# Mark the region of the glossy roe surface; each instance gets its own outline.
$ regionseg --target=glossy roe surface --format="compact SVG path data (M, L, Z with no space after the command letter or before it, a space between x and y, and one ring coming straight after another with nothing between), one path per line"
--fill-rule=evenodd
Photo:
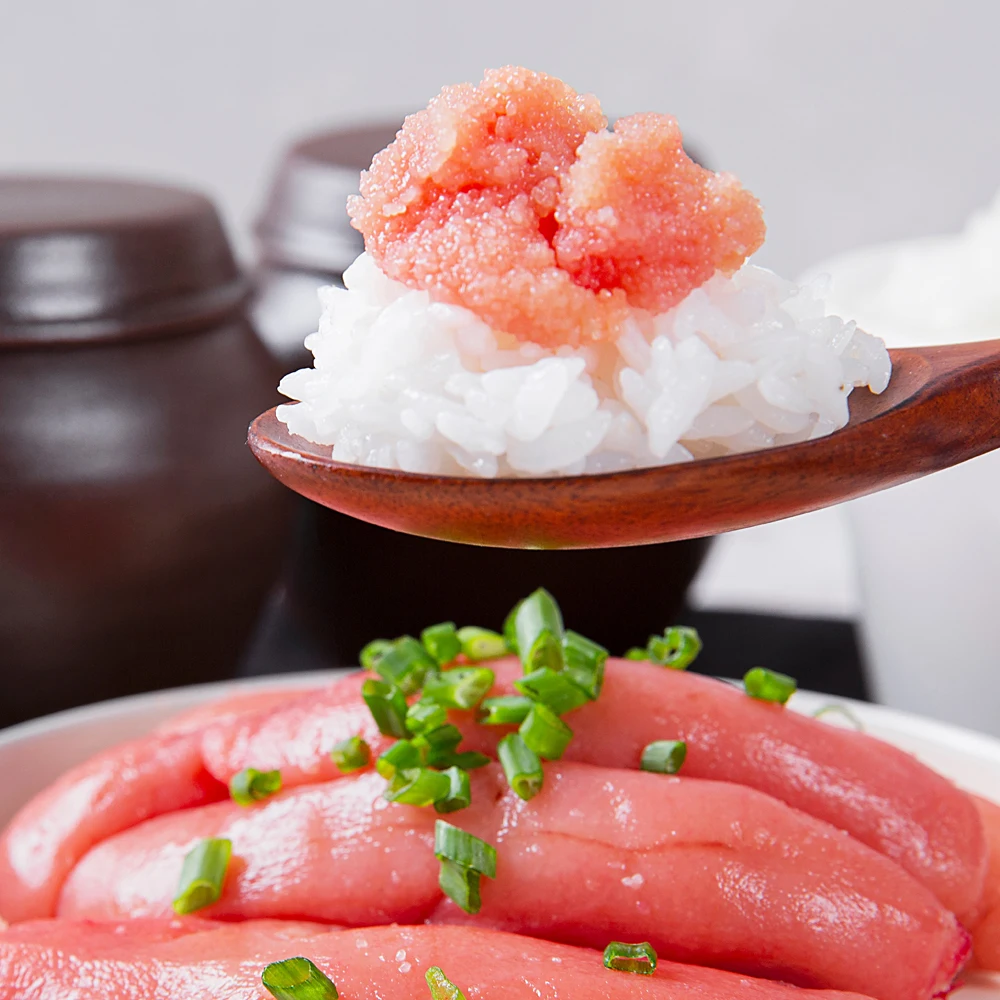
M764 227L759 203L730 175L713 173L693 163L684 152L678 123L667 115L643 114L620 120L611 134L596 97L579 94L554 77L517 67L488 70L480 84L447 86L425 109L407 118L395 141L377 156L361 181L361 195L348 201L353 224L364 235L367 251L386 274L437 299L471 308L496 331L551 347L615 338L630 306L656 311L668 309L718 270L733 272L763 241Z

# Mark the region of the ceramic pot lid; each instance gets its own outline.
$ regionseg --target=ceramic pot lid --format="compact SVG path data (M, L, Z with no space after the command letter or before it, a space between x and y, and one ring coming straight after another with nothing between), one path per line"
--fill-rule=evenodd
M0 175L0 345L97 341L186 329L240 309L247 289L215 209L208 199L193 191L113 179Z
M329 275L340 274L363 249L363 241L359 233L351 227L345 205L348 196L357 193L360 172L369 166L374 155L392 141L401 124L401 120L335 130L310 136L293 146L282 160L271 188L266 206L256 226L262 260L268 265Z

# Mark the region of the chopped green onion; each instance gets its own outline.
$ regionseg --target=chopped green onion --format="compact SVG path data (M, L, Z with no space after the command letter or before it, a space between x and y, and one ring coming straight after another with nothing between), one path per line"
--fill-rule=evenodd
M560 759L573 737L573 730L561 720L558 715L542 702L537 702L533 706L518 731L526 746L540 757L549 761Z
M686 759L687 746L685 741L662 740L652 742L645 747L642 753L640 769L646 771L668 774L674 774L678 772Z
M434 854L440 860L448 860L460 866L491 878L495 878L497 853L494 847L464 830L442 820L436 820Z
M413 769L422 767L426 762L425 756L420 747L410 740L399 740L380 755L376 762L376 770L384 779L391 780L400 771Z
M450 813L468 807L471 801L471 791L469 775L466 771L455 765L440 773L451 783L447 794L436 799L434 803L435 810L439 813Z
M427 651L439 665L453 662L462 650L462 644L453 622L445 622L425 628L421 633L421 642Z
M392 646L392 641L383 639L375 639L367 644L361 651L359 655L359 663L366 670L374 670L375 665L378 661Z
M481 908L480 884L481 878L479 873L447 860L441 860L439 874L439 886L444 894L453 900L461 909L470 914L477 914Z
M514 624L517 647L526 673L545 667L558 671L563 667L562 640L564 631L561 613L557 604L548 592L540 588L521 603L516 614Z
M492 762L491 758L481 752L475 751L466 751L453 754L449 759L448 763L467 771L480 768Z
M263 772L253 768L246 768L232 777L229 784L230 795L232 800L242 806L249 806L279 792L282 784L280 770L275 770Z
M852 711L844 705L836 703L832 703L821 707L814 712L812 717L819 719L826 715L833 714L839 714L846 718L857 731L865 732L865 726L861 719Z
M695 629L683 626L675 626L665 629L663 636L651 636L647 646L648 658L655 664L679 670L686 669L697 657L702 647L701 639Z
M480 724L489 725L518 725L523 722L534 703L532 699L521 695L509 695L486 698L479 707L486 713L479 718Z
M173 901L173 910L182 916L200 910L217 902L221 895L232 851L231 840L207 838L200 841L184 858L177 895Z
M533 700L543 702L558 715L562 715L584 704L589 700L588 695L565 674L546 667L532 672L513 682L516 689Z
M480 876L496 877L496 851L492 846L466 832L439 819L435 827L435 855L441 863L439 875L439 884L443 892L465 911L471 914L477 913L481 907L480 890Z
M444 706L429 700L422 699L409 706L406 715L406 726L409 732L415 735L419 735L442 726L447 722L447 710Z
M468 709L475 707L494 684L495 676L491 669L483 667L460 667L428 675L424 684L423 697L449 708Z
M422 753L428 765L436 767L442 765L449 766L453 755L462 739L462 734L455 725L448 724L434 729L414 738L412 742Z
M517 733L511 733L501 739L498 745L498 758L511 788L520 798L526 801L531 799L541 791L544 777L541 761L535 752L526 745L523 738Z
M407 711L406 697L400 689L384 681L373 679L366 679L362 686L362 697L369 709L381 733L399 738L405 738L407 734L405 722Z
M656 952L648 942L633 944L618 942L612 942L605 948L603 960L604 967L613 970L648 975L652 975L656 968L657 962Z
M649 661L649 654L646 648L633 647L626 651L623 658L627 660L636 661Z
M522 600L516 603L505 619L502 630L504 639L510 652L518 654L517 636L516 629L516 620L519 611L524 602L523 598Z
M338 1000L338 992L334 983L309 959L302 957L296 957L272 963L266 966L261 977L263 985L276 1000Z
M331 758L339 770L343 773L348 773L362 769L368 766L371 760L371 753L369 745L359 736L355 736L336 743L330 753Z
M457 636L461 643L461 651L472 662L492 659L505 656L508 651L506 642L503 636L493 631L473 626L467 626L458 630Z
M588 696L592 700L596 700L600 693L603 684L605 664L609 654L607 649L571 630L567 630L562 641L563 656L565 665L564 671Z
M451 781L444 773L426 768L416 768L397 771L383 795L387 801L421 807L432 805L438 800L447 797L451 788Z
M392 643L389 649L382 654L374 664L374 670L388 682L400 689L404 695L409 695L419 690L428 671L436 669L437 663L420 642L409 636L403 636Z
M529 672L543 668L547 668L557 671L563 668L563 653L560 639L546 630L539 634L536 640L523 660L525 672Z
M424 975L430 990L432 1000L466 1000L462 991L446 977L440 967L431 966Z
M746 673L743 680L746 693L755 699L775 703L785 704L797 688L796 680L786 675L759 667L755 667Z

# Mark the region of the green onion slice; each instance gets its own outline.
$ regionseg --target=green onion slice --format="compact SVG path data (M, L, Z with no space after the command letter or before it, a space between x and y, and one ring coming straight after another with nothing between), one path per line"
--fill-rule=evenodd
M678 772L686 759L687 746L685 741L664 740L652 742L645 747L642 753L640 769L655 773L674 774Z
M422 699L409 706L406 715L406 725L409 732L415 735L420 735L428 731L436 729L446 724L447 720L447 709L436 702L426 699Z
M523 660L525 673L546 667L555 671L561 670L564 664L562 648L560 639L546 630L540 634Z
M798 687L795 678L759 667L755 667L746 673L743 680L746 693L755 699L774 703L785 704Z
M439 813L445 814L457 811L468 807L471 801L471 789L469 776L466 770L453 766L441 772L442 776L447 778L450 784L448 792L434 801L435 810Z
M646 648L633 647L626 651L623 658L627 660L636 661L649 661L649 654Z
M462 644L453 622L443 622L424 629L421 633L421 641L424 647L437 664L442 665L454 661L462 651Z
M405 696L399 688L382 680L366 679L362 686L362 697L369 709L381 733L403 739L407 736L406 723L407 705Z
M484 667L460 667L428 675L424 684L423 697L449 708L468 709L475 707L492 687L495 679L494 671Z
M375 665L381 657L391 648L392 644L391 640L379 639L375 639L367 644L361 651L359 655L359 663L366 670L374 670Z
M603 960L604 967L613 970L648 975L652 975L656 968L657 962L656 952L648 942L633 944L621 942L612 942L605 948Z
M540 588L523 601L518 608L514 622L517 647L526 673L545 667L558 671L563 667L562 641L564 629L561 613L557 603L547 591Z
M441 863L439 875L439 884L443 892L465 911L471 914L477 913L481 907L480 890L480 877L484 875L494 879L496 872L496 851L491 845L442 820L437 820L435 828L435 855Z
M399 740L382 753L376 761L376 770L384 778L391 781L399 771L421 768L426 762L425 755L415 742L410 740Z
M520 798L526 801L531 799L541 791L544 778L541 761L536 753L528 747L519 733L511 733L501 739L498 745L498 757L510 787Z
M229 785L230 796L233 801L242 806L250 806L271 796L280 791L282 786L280 770L275 770L263 772L253 768L247 768L232 776Z
M437 820L435 826L435 856L442 861L446 860L490 878L495 878L497 853L494 847L464 830L442 820Z
M455 752L462 739L462 733L457 727L451 724L447 724L428 731L421 736L413 737L413 745L419 749L427 764L434 767L450 765Z
M834 714L838 714L842 716L857 730L861 732L865 732L865 726L861 719L851 710L847 706L837 703L831 703L826 705L822 706L813 713L813 718L820 719L827 715Z
M478 751L467 751L463 752L455 753L448 760L449 765L453 765L467 771L480 768L492 762L490 757Z
M461 651L469 660L474 662L498 658L507 655L508 651L507 644L503 636L493 631L473 626L467 626L458 630L457 636L461 643Z
M559 672L546 667L534 671L514 681L515 688L523 694L535 701L543 702L558 715L562 715L586 703L589 699L587 693L576 684L563 672Z
M564 671L588 696L592 700L596 700L600 693L604 678L605 664L609 654L607 649L571 630L567 630L562 641L563 660L565 664Z
M420 642L409 636L403 636L392 643L389 649L384 652L374 664L374 670L388 682L394 685L405 695L410 695L419 690L428 671L436 669L437 663Z
M507 616L503 624L502 633L505 641L510 652L518 654L517 636L516 629L516 620L519 611L524 602L523 598L522 600L517 602Z
M431 966L424 975L430 990L432 1000L466 1000L462 991L453 983L449 980L440 967Z
M485 725L518 725L523 722L534 703L532 699L522 695L509 695L487 698L479 706L484 713L478 721Z
M173 901L173 910L182 916L203 909L217 902L221 895L232 851L231 840L207 838L200 841L184 858L177 895Z
M542 702L537 702L533 706L518 731L526 747L542 758L550 761L560 759L573 737L573 730L561 720L558 715Z
M337 1000L338 992L334 983L309 959L302 957L296 957L272 963L266 966L262 974L262 983L269 993L278 1000Z
M359 736L354 736L339 742L335 744L330 753L331 758L338 769L343 773L350 773L367 767L371 761L371 751L369 745Z
M662 636L651 636L647 646L648 659L658 665L680 670L686 669L697 657L702 647L702 642L696 630L685 626L675 626L666 629Z
M481 908L481 900L480 889L481 877L479 873L448 860L441 860L439 875L439 886L444 894L454 901L461 909L470 914L477 914Z
M386 800L400 804L422 807L429 806L449 795L451 787L450 779L442 772L425 768L398 770L383 795Z

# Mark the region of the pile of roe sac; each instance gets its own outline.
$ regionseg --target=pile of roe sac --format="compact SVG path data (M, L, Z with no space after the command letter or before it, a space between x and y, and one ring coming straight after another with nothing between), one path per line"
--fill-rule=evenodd
M487 71L480 85L462 84L444 88L426 109L408 117L398 135L361 176L361 194L348 201L352 224L364 235L367 252L386 275L414 289L426 289L434 299L467 307L499 332L551 348L614 339L631 309L658 313L669 309L718 271L731 274L762 244L765 230L759 203L732 175L705 170L685 155L679 125L671 116L649 113L619 119L611 132L596 97L578 94L559 79L516 66Z

